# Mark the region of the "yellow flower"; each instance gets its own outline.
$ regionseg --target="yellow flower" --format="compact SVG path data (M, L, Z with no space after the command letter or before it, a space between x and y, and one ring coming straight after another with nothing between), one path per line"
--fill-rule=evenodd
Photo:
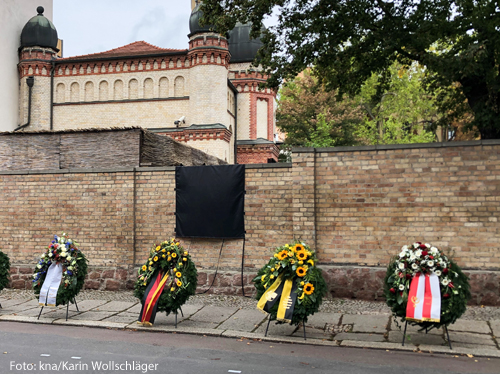
M167 256L168 254L170 257L171 252L169 252L171 251L167 252Z
M143 271L146 271L147 270L147 266L145 265L143 265L142 268Z
M154 263L151 261L149 261L149 265L152 265Z
M274 275L271 274L270 277L270 279L274 279Z
M263 282L265 279L266 275L264 274L261 278L261 282Z
M298 263L299 265L303 265L303 261L301 259Z
M182 286L182 282L179 280L177 280L177 283L176 283L178 287L181 287Z
M294 247L296 251L298 251L305 250L304 246L302 244L298 243L294 246Z
M290 262L292 265L295 264L296 261L293 259L291 259Z
M288 251L288 255L289 257L293 257L294 256L294 252L292 251Z
M178 278L179 278L183 275L179 272L176 272L175 276Z
M285 259L288 256L288 252L285 250L282 251L278 253L278 258L280 261Z
M157 246L156 249L157 253L161 248L160 246Z
M162 258L166 258L166 255L164 254L163 253Z
M187 261L187 258L185 257L183 257L183 261Z
M150 272L152 269L152 267L150 265L149 268Z
M267 288L267 284L268 283L264 284L264 288L266 289Z
M274 256L276 258L280 257L279 256L278 253L275 253Z
M147 283L145 282L143 283L144 287Z
M175 291L175 288L173 287L171 287L170 291L173 292Z
M300 277L301 277L305 276L306 272L306 270L303 266L296 268L296 274Z
M275 268L271 268L271 272L274 272L275 270Z
M182 267L183 265L182 261L181 263L180 261L178 264L179 267Z
M180 245L180 242L176 242L175 245L178 246Z
M302 300L305 296L305 295L304 291L301 296L298 298Z
M177 256L177 255L175 252L171 254L172 258L176 258Z
M312 252L308 251L310 250L305 250L305 251L307 255L308 256L312 256Z
M177 268L174 268L173 271L176 272L177 272Z
M311 283L307 283L309 284L306 284L304 288L304 292L305 294L310 295L314 292L314 287Z
M171 257L169 256L168 255L167 261L171 261Z
M306 251L302 250L296 253L297 258L300 260L305 260L307 259L307 255Z
M281 264L282 263L278 262L276 263L275 264L275 268L278 269L280 268Z
M158 258L156 255L154 258L155 263L157 260L158 262Z
M300 284L302 286L304 286L304 281L301 281Z
M184 256L187 256L188 255L188 251L184 251Z
M311 259L307 261L310 265L311 263L311 266L314 266L314 261Z
M164 248L160 251L163 253L167 252L166 251L166 249Z

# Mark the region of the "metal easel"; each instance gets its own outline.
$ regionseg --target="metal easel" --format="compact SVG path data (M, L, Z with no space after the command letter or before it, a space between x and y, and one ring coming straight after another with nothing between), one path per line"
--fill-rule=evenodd
M408 321L405 321L405 326L403 336L402 346L404 346L406 334L407 327ZM448 341L449 345L451 351L452 349L451 341L449 337L449 333L446 325L444 325L444 326L447 336ZM427 326L425 330L426 332L427 335L428 330Z
M69 306L70 302L68 301L67 305L66 316L66 321L68 320ZM78 312L79 312L79 309L76 300L76 298L73 298L73 301L75 305ZM37 319L39 319L43 310L44 306L42 306L38 316Z
M267 325L265 332L265 337L267 337L268 330L270 323L272 319L271 318L271 314L269 314L269 317ZM304 320L302 324L303 328L303 335L305 341L306 339L306 333L305 326L305 322Z

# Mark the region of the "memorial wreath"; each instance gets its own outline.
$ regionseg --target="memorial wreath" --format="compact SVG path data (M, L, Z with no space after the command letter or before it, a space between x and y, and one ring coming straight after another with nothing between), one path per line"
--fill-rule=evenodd
M64 232L61 236L55 235L52 241L40 258L35 268L32 283L35 295L40 295L40 304L53 306L62 305L73 302L75 297L83 287L87 271L87 260L75 241L68 238ZM51 292L54 288L55 303L49 301ZM51 284L43 286L47 279Z
M173 238L159 244L155 244L152 248L146 262L138 271L138 278L135 284L134 291L134 295L142 300L143 306L138 323L146 325L152 325L156 311L163 311L168 315L172 312L176 313L187 300L190 296L195 294L197 285L197 270L188 252L179 244L181 243Z
M256 299L259 300L257 308L271 315L270 319L275 319L279 322L286 322L297 325L307 321L307 317L317 312L327 289L326 283L323 278L321 269L316 267L317 261L316 254L304 242L296 241L292 245L287 244L275 249L273 256L266 265L259 270L257 276L253 279L257 292Z
M391 309L395 317L400 317L402 321L428 329L454 323L465 311L467 302L471 297L469 284L467 276L463 273L458 265L437 248L427 243L416 242L411 245L403 246L399 255L393 257L388 267L384 283L384 291L387 304Z
M1 251L0 252L0 291L8 285L9 279L10 264L9 257Z

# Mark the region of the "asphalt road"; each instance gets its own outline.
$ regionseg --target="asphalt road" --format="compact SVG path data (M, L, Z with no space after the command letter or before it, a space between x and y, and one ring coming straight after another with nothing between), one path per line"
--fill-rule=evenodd
M500 373L500 359L405 352L264 342L244 339L234 339L192 335L98 329L93 328L0 322L0 374L15 373L133 373L211 374L238 373L244 374L333 373L427 374L442 373Z

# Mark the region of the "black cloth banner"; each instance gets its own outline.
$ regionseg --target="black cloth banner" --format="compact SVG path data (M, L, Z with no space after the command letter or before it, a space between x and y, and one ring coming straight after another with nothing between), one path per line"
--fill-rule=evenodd
M245 165L220 165L216 166L176 167L176 237L221 238L245 238L244 221L245 170Z

